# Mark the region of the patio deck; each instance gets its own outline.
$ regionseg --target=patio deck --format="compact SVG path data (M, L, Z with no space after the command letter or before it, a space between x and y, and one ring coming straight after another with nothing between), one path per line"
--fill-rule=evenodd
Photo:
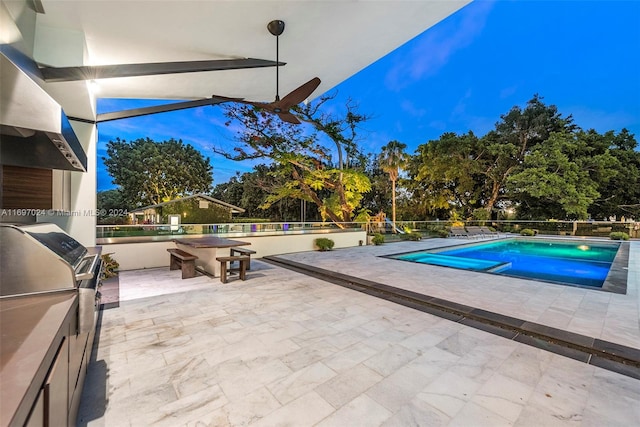
M498 425L535 426L548 425L619 426L640 425L640 380L606 370L502 337L256 260L246 282L232 281L226 285L203 276L181 281L180 272L158 269L121 272L119 307L103 311L100 338L86 384L79 418L81 425L111 426L130 425L261 425L384 426L399 425ZM427 294L640 349L639 313L640 241L631 244L627 295L620 295L502 277L394 261L376 256L453 243L445 238L332 251L289 254L285 258L407 289L418 289Z
M602 291L474 272L406 262L384 258L379 256L479 241L477 239L429 239L416 242L404 242L378 246L364 246L347 251L311 252L282 255L282 258L385 284L513 317L635 348L640 349L640 241L630 241L627 290L626 294L616 294Z

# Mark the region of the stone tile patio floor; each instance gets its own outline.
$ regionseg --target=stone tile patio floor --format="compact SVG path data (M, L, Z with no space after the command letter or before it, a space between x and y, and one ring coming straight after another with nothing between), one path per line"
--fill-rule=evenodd
M203 276L181 281L179 272L165 268L120 272L120 307L103 311L100 337L87 378L78 423L91 426L285 426L439 426L562 426L640 426L640 381L625 376L281 268L256 260L246 281L231 280L227 285ZM433 239L332 251L292 254L285 257L407 289L421 286L424 293L518 317L639 348L639 320L640 242L632 242L627 296L406 263L376 256L457 242L450 239Z

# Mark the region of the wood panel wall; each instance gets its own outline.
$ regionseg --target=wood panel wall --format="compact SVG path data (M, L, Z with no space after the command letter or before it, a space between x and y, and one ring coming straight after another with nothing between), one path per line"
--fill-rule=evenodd
M52 170L12 166L4 165L0 165L0 204L3 209L52 209Z

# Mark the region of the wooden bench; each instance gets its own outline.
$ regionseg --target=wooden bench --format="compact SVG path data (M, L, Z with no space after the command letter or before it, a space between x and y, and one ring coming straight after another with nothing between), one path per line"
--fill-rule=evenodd
M233 271L239 271L239 278L244 281L246 278L246 271L250 261L250 256L229 256L227 257L217 257L216 260L220 262L220 281L223 283L227 283L227 273ZM240 265L236 268L232 268L230 264L237 261Z
M196 273L195 266L195 261L198 257L179 249L174 249L170 248L166 250L170 253L170 270L182 269L182 279L186 279L195 277Z
M257 252L253 250L240 247L233 247L231 248L230 249L230 256L234 256L234 255L238 254L250 257L250 255L255 254ZM247 264L246 270L250 270L250 258Z

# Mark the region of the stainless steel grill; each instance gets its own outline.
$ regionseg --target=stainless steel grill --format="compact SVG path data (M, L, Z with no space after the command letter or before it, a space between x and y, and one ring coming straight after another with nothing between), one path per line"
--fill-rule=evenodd
M0 298L14 297L36 293L70 291L76 290L79 295L79 333L89 332L95 328L100 295L99 290L102 264L100 256L100 248L87 248L67 234L56 225L47 223L38 223L25 225L0 224Z

